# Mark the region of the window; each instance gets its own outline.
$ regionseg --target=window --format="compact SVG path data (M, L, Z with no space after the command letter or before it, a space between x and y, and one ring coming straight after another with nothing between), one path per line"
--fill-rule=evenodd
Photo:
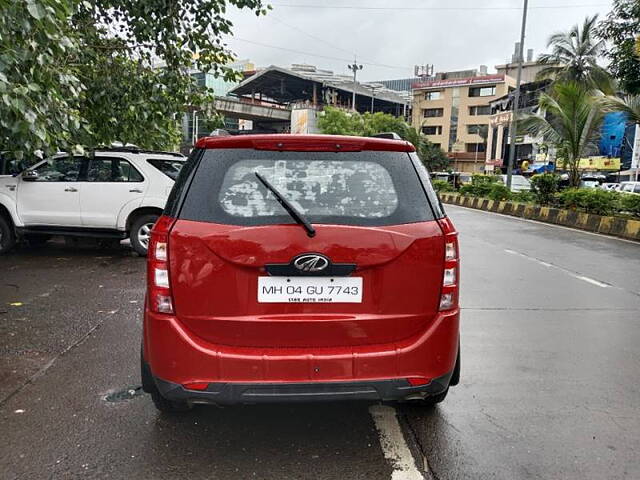
M132 182L142 182L144 179L140 173L126 160L119 158L96 157L91 159L87 175L87 181L92 182L107 182L111 183Z
M22 160L9 159L4 157L0 153L0 175L15 175L23 171L26 167L26 163Z
M470 134L486 135L488 132L488 125L484 124L470 124L472 125L467 125L467 133Z
M479 97L494 96L496 91L496 85L491 85L493 86L473 87L469 88L469 97Z
M424 190L412 164L410 156L405 152L374 152L370 151L337 153L323 152L282 152L241 149L205 150L180 211L180 217L184 219L235 225L252 225L289 224L294 222L269 190L262 185L254 173L259 172L312 223L327 224L372 226L391 225L423 221L433 216Z
M157 159L148 159L148 163L175 181L180 171L184 165L185 161L183 160Z
M440 91L427 91L429 92L425 92L425 100L437 100L442 98L442 92Z
M75 157L62 157L50 159L35 169L39 176L34 181L47 182L74 182L78 181L82 167L82 164L85 159L84 157L73 156Z
M483 143L467 143L466 146L466 153L485 152L486 150L486 145Z
M487 105L481 105L477 106L473 106L469 107L469 113L471 116L482 115L489 115L491 112L491 107Z
M423 134L428 135L441 135L442 133L442 126L423 126L422 129Z
M443 108L431 108L427 109L423 109L423 114L424 118L438 117L442 117L443 115Z

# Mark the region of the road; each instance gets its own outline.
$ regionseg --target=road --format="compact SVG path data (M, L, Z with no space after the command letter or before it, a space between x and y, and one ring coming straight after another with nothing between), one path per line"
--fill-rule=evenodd
M123 248L100 249L93 245L71 246L58 241L38 250L23 248L0 259L0 479L136 478L141 479L403 479L430 478L441 479L640 479L640 386L640 244L453 206L447 209L460 232L462 264L462 382L437 409L429 411L406 405L379 406L357 403L199 408L181 417L171 418L157 414L146 395L139 395L138 361L144 281L144 261ZM106 396L116 393L116 401L105 401Z

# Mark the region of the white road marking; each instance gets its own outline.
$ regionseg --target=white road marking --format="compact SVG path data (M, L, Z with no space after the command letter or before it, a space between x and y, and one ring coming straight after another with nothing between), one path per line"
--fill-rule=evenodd
M391 463L393 470L391 480L424 480L423 475L419 471L403 435L400 425L397 418L395 409L389 406L381 405L373 405L369 409L379 435L380 442L385 458Z
M554 268L563 272L575 278L589 283L596 286L603 288L607 288L613 286L607 283L581 275L578 273L553 264L549 263L528 255L512 250L508 249L504 249L504 253L505 252L512 255L516 255L539 264L548 268Z
M575 277L579 279L594 285L604 288L608 288L610 285L591 278L579 275L575 275Z

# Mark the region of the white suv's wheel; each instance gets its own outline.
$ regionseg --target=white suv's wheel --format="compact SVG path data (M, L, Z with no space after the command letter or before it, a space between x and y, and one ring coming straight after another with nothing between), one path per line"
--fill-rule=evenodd
M130 239L132 248L141 256L146 256L149 244L151 231L155 223L159 217L159 215L153 214L147 214L139 217L134 221L131 227Z
M3 216L0 216L0 254L8 252L15 244L15 237L13 227L10 222L6 220Z

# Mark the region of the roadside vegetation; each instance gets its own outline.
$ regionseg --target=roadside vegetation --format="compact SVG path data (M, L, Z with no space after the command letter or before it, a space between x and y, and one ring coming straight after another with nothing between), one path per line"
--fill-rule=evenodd
M445 170L450 162L445 153L438 147L429 141L423 134L399 117L380 112L373 113L367 112L363 114L332 107L325 107L318 120L318 127L323 134L342 135L371 136L381 133L395 133L405 140L413 144L421 160L430 171Z
M434 188L440 193L457 193L468 196L486 198L497 201L508 201L575 210L601 215L611 215L629 217L640 217L640 195L636 195L604 190L596 188L577 188L559 189L559 177L551 173L547 173L531 177L532 191L512 192L500 181L499 177L490 175L473 175L471 182L460 187L457 192L449 182L442 180L433 181Z

